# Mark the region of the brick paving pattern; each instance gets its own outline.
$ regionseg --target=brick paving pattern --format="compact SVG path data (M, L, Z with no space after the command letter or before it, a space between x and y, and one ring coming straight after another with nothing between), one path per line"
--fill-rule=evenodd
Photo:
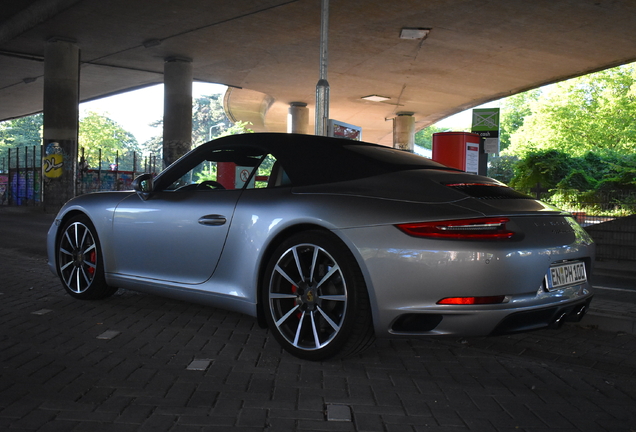
M241 431L380 431L384 432L449 431L636 431L636 335L571 325L559 329L492 338L379 340L362 355L342 360L316 363L301 361L283 352L266 330L260 329L252 318L212 308L122 290L110 299L94 302L75 300L65 294L57 279L46 268L44 258L0 247L0 430L50 432L146 431L150 432Z

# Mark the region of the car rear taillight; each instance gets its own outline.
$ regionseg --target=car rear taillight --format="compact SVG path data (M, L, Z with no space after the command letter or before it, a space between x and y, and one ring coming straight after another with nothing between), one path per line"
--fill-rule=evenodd
M428 222L410 223L396 225L400 230L409 235L416 237L443 239L492 240L509 239L516 233L506 228L506 224L510 219L502 217L486 218Z
M451 297L442 299L437 302L437 304L444 305L474 305L495 304L499 304L504 302L507 297L503 295L498 296L491 296L469 297Z

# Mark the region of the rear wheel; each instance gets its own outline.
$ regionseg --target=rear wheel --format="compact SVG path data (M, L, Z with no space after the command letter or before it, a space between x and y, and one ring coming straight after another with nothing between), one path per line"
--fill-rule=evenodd
M94 226L86 216L80 215L68 220L64 225L59 235L57 243L57 271L64 287L71 296L80 299L99 299L107 297L115 293L117 289L107 285L104 276L103 262L99 240Z
M373 340L373 329L367 289L360 270L352 254L338 238L327 232L317 231L308 231L293 236L276 249L267 267L262 299L268 326L284 349L297 357L310 360L320 360L336 356L341 357L363 351Z

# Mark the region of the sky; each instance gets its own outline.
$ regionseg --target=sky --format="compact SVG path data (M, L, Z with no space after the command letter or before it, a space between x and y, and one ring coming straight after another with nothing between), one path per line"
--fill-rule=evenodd
M469 129L472 125L472 109L493 108L500 108L500 100L491 102L466 110L454 115L448 117L436 123L435 126L441 128L445 128L454 129L459 131L463 131L465 129Z
M163 118L163 83L153 86L80 104L80 117L90 111L106 116L114 121L127 131L133 134L139 143L143 143L157 135L161 135L161 130L148 125ZM194 82L193 87L193 99L206 95L224 93L226 89L225 85Z

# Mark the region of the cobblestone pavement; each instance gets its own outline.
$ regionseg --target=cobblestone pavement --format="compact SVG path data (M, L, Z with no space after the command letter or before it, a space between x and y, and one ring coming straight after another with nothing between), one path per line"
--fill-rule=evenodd
M283 352L267 331L258 327L252 318L225 311L122 290L107 300L92 302L74 300L64 292L58 280L47 269L43 255L24 249L7 248L0 244L0 431L74 432L127 431L169 432L238 431L408 431L636 431L636 336L627 332L598 330L597 326L567 325L560 329L489 338L379 340L362 355L342 360L314 363L299 360ZM614 305L627 301L636 303L636 293L617 292L605 300Z
M65 294L56 278L46 269L44 259L0 249L2 268L0 334L0 430L17 431L292 431L543 431L636 431L636 336L573 326L506 337L465 339L380 340L359 357L312 364L284 354L274 340L249 317L153 296L122 291L109 299L97 302L78 301Z

